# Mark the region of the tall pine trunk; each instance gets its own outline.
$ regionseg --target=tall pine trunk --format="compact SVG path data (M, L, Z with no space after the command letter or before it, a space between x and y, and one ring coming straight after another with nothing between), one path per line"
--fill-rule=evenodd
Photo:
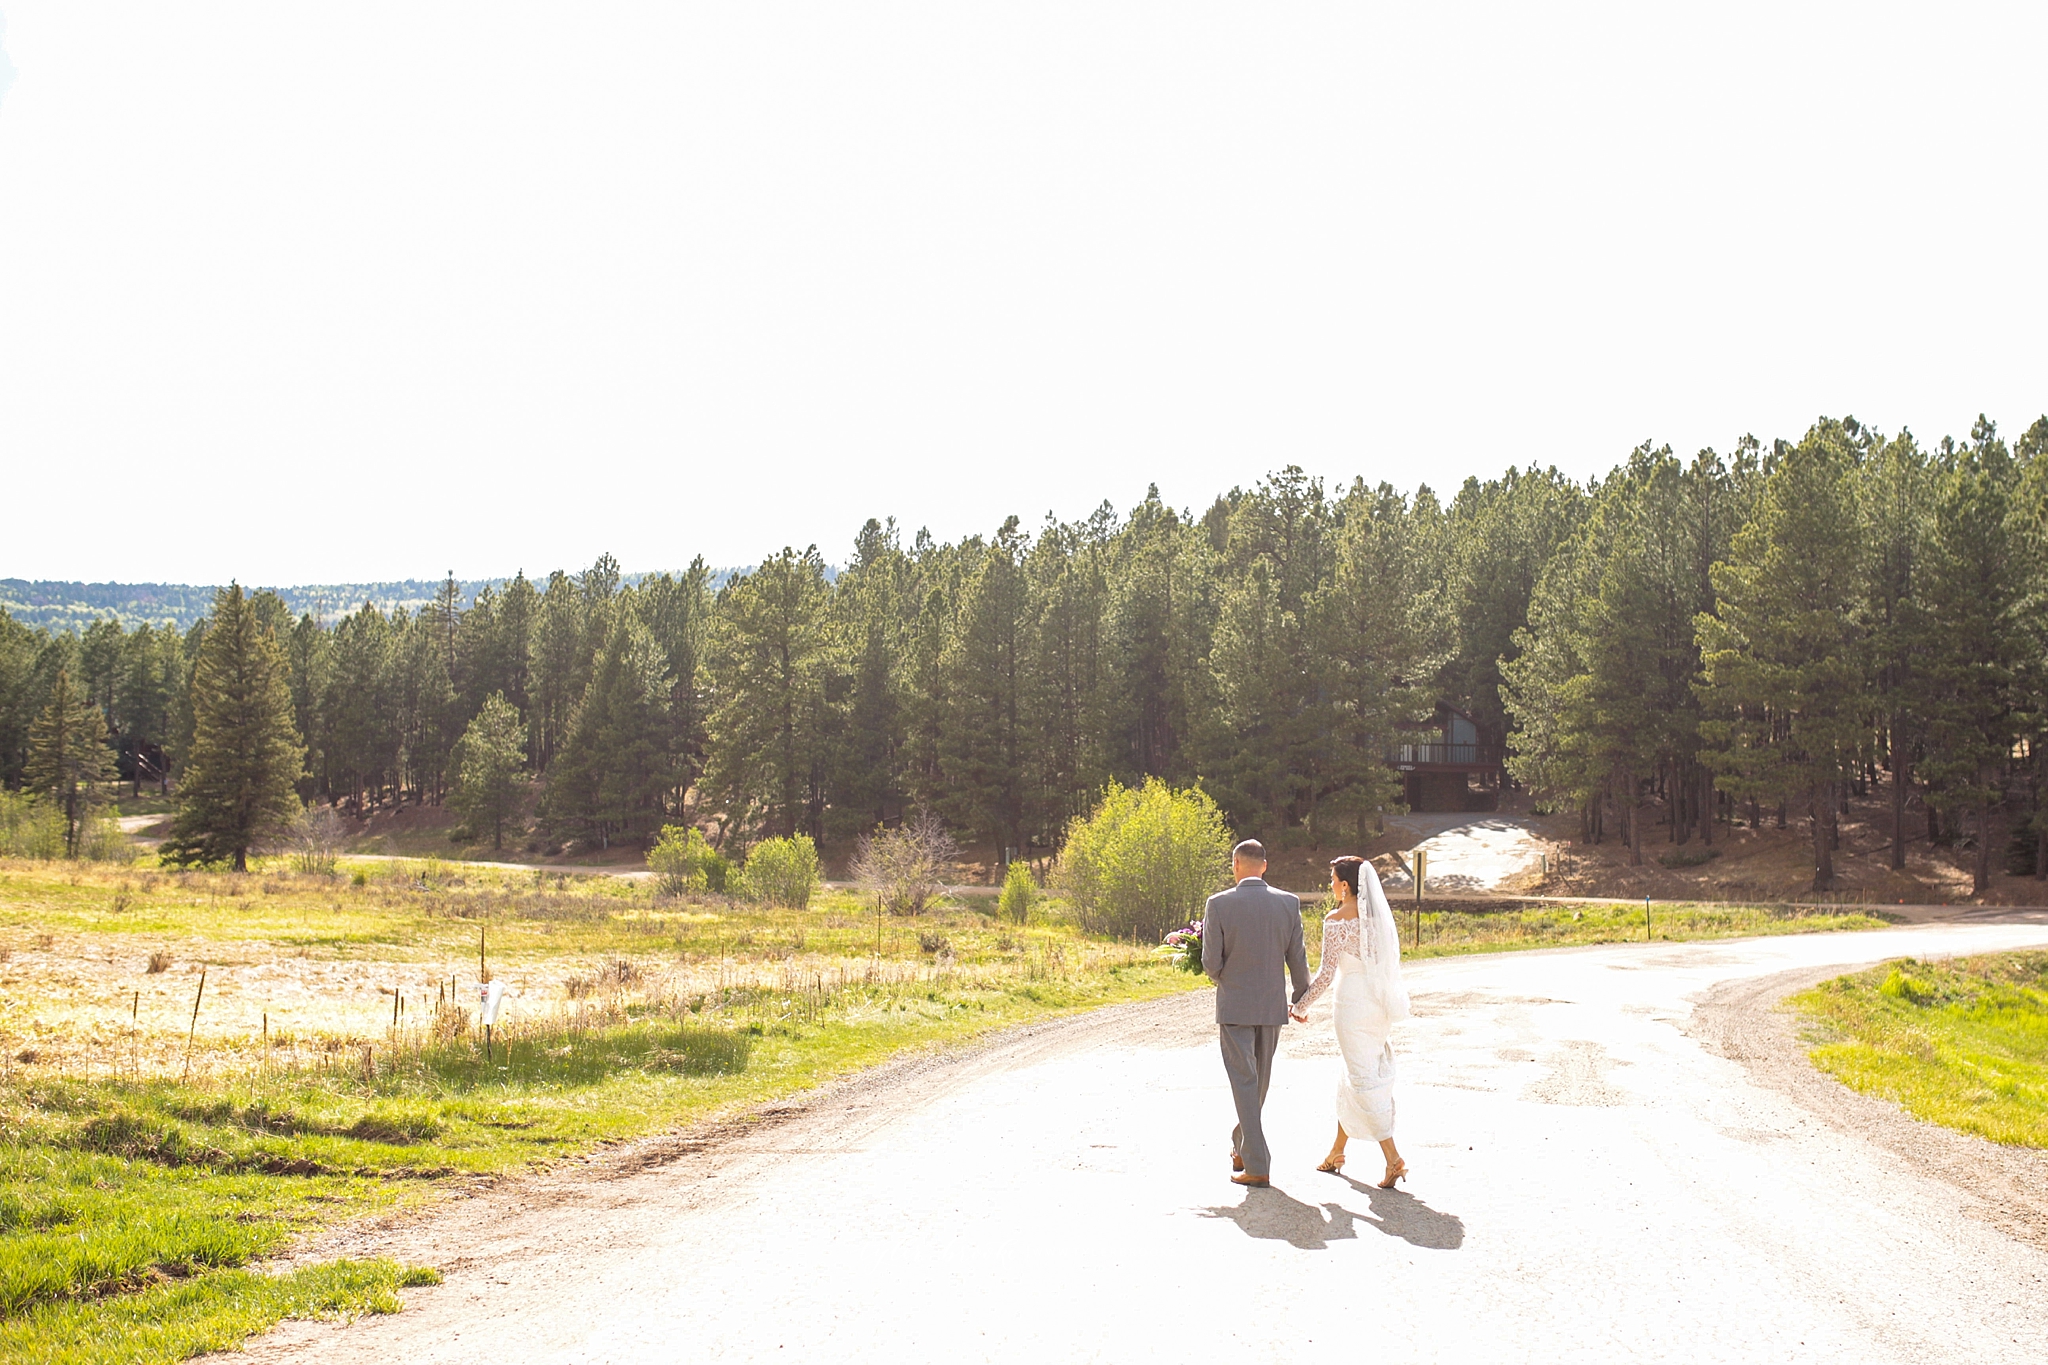
M1817 892L1831 890L1833 877L1833 850L1832 829L1834 821L1834 808L1831 791L1824 785L1812 795L1809 804L1814 844L1815 870L1812 889Z
M1991 834L1992 804L1988 799L1979 802L1978 843L1973 874L1973 894L1982 896L1990 890L1992 838Z
M1904 825L1906 805L1906 778L1903 764L1894 753L1892 772L1892 784L1891 799L1893 835L1889 852L1889 867L1896 872L1905 868L1905 840Z

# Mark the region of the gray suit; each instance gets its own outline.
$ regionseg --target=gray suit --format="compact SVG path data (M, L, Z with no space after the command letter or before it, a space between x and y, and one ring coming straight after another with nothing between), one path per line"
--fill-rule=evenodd
M1231 1140L1249 1175L1270 1176L1270 1156L1262 1126L1262 1107L1269 1085L1280 1028L1287 1022L1289 1005L1305 996L1310 982L1298 898L1253 877L1209 898L1204 915L1203 968L1215 982L1220 1045L1239 1120ZM1292 976L1293 993L1288 995L1286 976Z

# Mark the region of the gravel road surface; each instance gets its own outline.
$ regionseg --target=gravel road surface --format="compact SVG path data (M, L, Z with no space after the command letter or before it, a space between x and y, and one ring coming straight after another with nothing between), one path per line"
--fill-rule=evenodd
M1974 925L1684 945L1636 945L1426 961L1410 969L1419 1015L1398 1031L1400 1134L1413 1184L1383 1193L1372 1149L1358 1143L1350 1179L1313 1172L1330 1136L1337 1058L1326 1004L1308 1026L1288 1029L1269 1109L1276 1187L1248 1192L1227 1184L1228 1103L1204 993L1020 1031L966 1055L894 1066L719 1135L641 1145L493 1189L401 1227L361 1230L318 1254L387 1253L444 1267L445 1284L409 1293L406 1313L345 1324L288 1323L250 1348L258 1361L1015 1361L1990 1361L2048 1360L2048 1159L1933 1131L1812 1073L1772 1000L1796 984L1873 960L2048 945L2048 925Z

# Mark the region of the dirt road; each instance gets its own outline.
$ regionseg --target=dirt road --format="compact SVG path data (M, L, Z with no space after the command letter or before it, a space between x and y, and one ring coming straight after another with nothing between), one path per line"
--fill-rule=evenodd
M1415 1170L1411 1188L1382 1193L1362 1145L1349 1180L1312 1171L1328 1141L1337 1064L1327 1010L1288 1035L1269 1108L1276 1187L1247 1193L1226 1183L1227 1101L1203 994L1039 1028L965 1057L891 1069L722 1142L637 1149L478 1197L415 1226L367 1234L325 1253L382 1251L443 1266L444 1285L410 1293L405 1314L346 1325L290 1324L252 1348L260 1361L1100 1361L2037 1360L2048 1357L2048 1157L1995 1150L1919 1126L1812 1073L1764 1003L1797 981L1878 958L2048 945L2048 925L1942 926L1730 943L1623 946L1420 962L1409 974L1421 1014L1400 1030L1400 1140Z

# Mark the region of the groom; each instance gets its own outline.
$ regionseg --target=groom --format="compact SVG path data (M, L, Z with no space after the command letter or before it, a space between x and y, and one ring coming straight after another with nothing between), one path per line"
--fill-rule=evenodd
M1203 924L1202 955L1204 970L1216 983L1217 1016L1221 1050L1239 1121L1233 1133L1233 1183L1257 1188L1270 1185L1270 1157L1261 1117L1280 1031L1289 1017L1291 1004L1306 994L1309 984L1299 898L1265 884L1266 856L1258 840L1245 840L1233 849L1233 872L1238 885L1208 898ZM1294 985L1291 998L1282 974L1283 964Z

